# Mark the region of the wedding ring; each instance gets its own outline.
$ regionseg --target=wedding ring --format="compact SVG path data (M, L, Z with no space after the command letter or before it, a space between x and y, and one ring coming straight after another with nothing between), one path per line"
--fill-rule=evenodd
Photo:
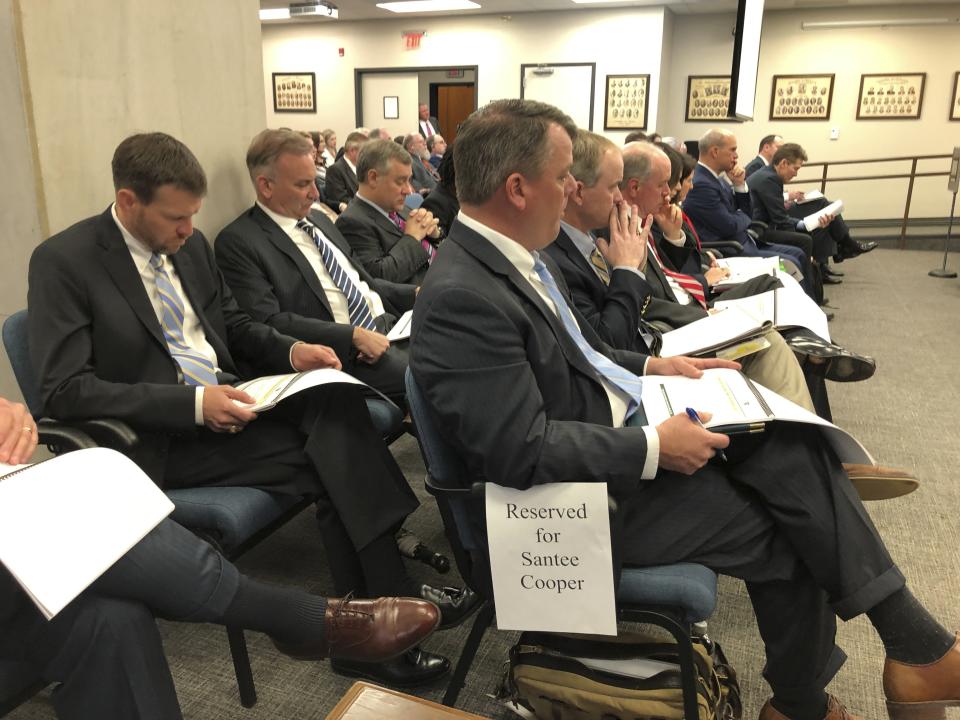
M231 425L229 428L229 432L232 434L236 434L240 431L240 427L236 425Z
M28 426L23 426L22 431L32 433L32 427Z

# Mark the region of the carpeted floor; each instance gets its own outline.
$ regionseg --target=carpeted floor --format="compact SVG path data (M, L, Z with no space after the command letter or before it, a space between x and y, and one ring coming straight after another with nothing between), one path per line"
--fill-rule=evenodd
M960 561L955 542L960 533L960 486L953 474L960 465L960 445L956 428L960 395L956 358L960 355L960 281L928 278L927 271L941 262L938 254L919 251L880 250L837 267L847 273L842 285L827 287L837 317L830 327L836 342L878 359L877 376L861 384L829 385L835 421L855 434L882 463L913 469L924 484L918 492L898 500L871 504L868 509L909 581L914 592L950 629L960 628ZM249 642L259 701L251 711L239 706L224 632L219 627L160 623L185 716L192 719L323 718L353 681L331 673L328 663L296 663L279 654L266 638L251 632ZM242 561L240 566L251 575L324 593L332 588L311 514L306 512ZM722 643L741 678L746 718L754 718L769 692L762 678L763 654L743 584L722 578L718 610L710 621L710 634ZM885 718L880 678L883 657L881 645L865 618L859 618L839 628L839 643L851 658L830 687L854 711L872 720ZM458 706L490 718L515 717L491 698L515 634L490 630L486 637ZM408 525L437 549L445 545L439 520L428 498L421 494L424 503ZM412 485L419 490L423 471L415 441L406 437L392 446ZM470 624L432 636L425 648L456 657ZM54 717L45 695L41 695L10 716L24 720ZM439 581L432 571L418 564L412 572L427 581ZM417 691L423 697L439 699L442 687Z

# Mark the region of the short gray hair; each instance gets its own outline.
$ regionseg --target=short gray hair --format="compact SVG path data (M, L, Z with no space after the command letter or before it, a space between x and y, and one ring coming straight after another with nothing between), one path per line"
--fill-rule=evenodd
M573 162L571 173L575 179L588 188L595 186L599 178L600 164L605 153L609 151L619 151L617 145L604 136L589 131L579 130L573 143Z
M461 203L482 204L490 200L511 174L519 173L532 178L541 174L548 160L548 132L551 124L558 124L573 140L577 133L576 125L570 117L554 106L532 100L510 99L494 101L469 116L458 131L456 143L455 167L458 197Z
M721 147L727 142L728 138L735 137L733 133L727 130L718 128L711 128L698 140L698 145L700 152L705 152L714 147Z
M409 153L398 144L389 139L369 140L362 145L357 161L357 175L359 182L365 183L369 172L373 170L380 174L384 174L388 172L390 160L395 160L404 165L412 165L412 159Z
M652 174L653 160L659 157L667 158L666 154L652 143L644 141L630 143L623 148L624 170L623 179L621 183L621 188L626 187L626 183L632 178L636 179L641 183L646 183Z
M277 158L283 154L289 154L297 156L310 155L315 149L312 140L299 132L286 129L266 129L259 133L251 142L246 155L246 163L251 180L256 186L256 180L258 176L272 173Z

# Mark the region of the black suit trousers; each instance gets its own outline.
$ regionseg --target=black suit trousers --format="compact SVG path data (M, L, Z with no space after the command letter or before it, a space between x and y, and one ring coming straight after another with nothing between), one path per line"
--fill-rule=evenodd
M714 460L693 476L661 471L655 480L644 484L639 493L618 499L623 515L624 564L641 566L693 561L746 581L766 650L767 662L765 676L779 697L809 698L811 690L822 689L844 661L843 653L834 645L836 615L846 620L866 611L904 585L904 578L892 561L847 476L815 427L774 422L763 435L735 437L726 452L730 462Z

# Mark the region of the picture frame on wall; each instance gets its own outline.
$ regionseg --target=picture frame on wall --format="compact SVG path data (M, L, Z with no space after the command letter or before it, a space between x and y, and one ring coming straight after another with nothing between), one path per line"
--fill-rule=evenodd
M951 107L949 116L949 120L954 121L960 121L960 71L954 73L953 90L951 97Z
M604 130L646 130L648 119L648 106L650 74L628 74L626 75L606 75L606 83L604 125Z
M731 80L731 76L694 76L690 75L688 81L685 120L689 122L716 122L730 119L728 114Z
M273 104L274 112L281 113L316 113L316 89L314 72L273 72L272 76L273 84Z
M399 96L383 96L383 119L387 120L394 119L399 119Z
M811 74L809 75L773 75L769 120L830 120L835 74Z
M926 73L897 73L893 74L862 74L856 116L858 120L890 120L919 119L921 114Z

